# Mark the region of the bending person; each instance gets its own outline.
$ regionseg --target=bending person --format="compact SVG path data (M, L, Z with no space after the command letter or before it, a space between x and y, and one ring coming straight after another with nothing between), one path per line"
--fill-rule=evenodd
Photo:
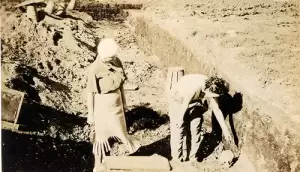
M186 113L190 106L194 104L200 105L213 114L214 114L222 130L222 132L227 142L229 142L232 146L232 138L227 127L225 123L224 117L221 111L215 98L229 91L229 84L224 81L224 80L217 77L209 77L199 74L191 74L183 76L175 85L170 91L169 98L169 110L171 133L171 153L174 160L184 161L188 159L193 159L200 145L201 138L199 130L198 125L193 121L185 121L186 117L185 115L191 115ZM187 143L185 139L188 134L186 128L186 127L191 125L190 132L191 130L191 151L187 153ZM189 122L192 124L188 124L185 122ZM185 157L189 155L189 157Z

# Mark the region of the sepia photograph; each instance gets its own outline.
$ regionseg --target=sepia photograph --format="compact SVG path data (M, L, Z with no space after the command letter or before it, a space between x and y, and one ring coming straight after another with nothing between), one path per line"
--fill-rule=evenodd
M1 172L219 172L300 172L300 0L1 0L0 12L1 46Z

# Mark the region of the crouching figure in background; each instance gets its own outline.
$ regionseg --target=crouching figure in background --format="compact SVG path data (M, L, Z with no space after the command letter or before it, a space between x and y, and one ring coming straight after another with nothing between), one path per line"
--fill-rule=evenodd
M127 134L127 132L124 109L125 111L126 102L124 92L123 84L126 78L121 61L116 56L119 46L113 39L105 38L99 44L97 48L97 57L93 64L90 67L88 72L87 95L88 117L88 122L90 125L94 125L95 131L95 135L93 147L93 151L95 158L95 163L94 172L99 171L104 168L102 163L105 156L111 149L108 139L110 138L114 138L122 142L127 146L129 153L135 152L140 146L139 140Z

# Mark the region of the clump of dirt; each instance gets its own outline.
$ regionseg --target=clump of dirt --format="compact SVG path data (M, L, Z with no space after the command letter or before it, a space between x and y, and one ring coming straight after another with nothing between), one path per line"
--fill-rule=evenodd
M33 23L22 14L19 18L13 13L2 12L4 24L1 29L3 34L2 37L2 61L4 65L16 64L16 71L21 75L8 75L8 77L17 80L22 80L21 76L25 77L24 72L28 80L30 78L35 82L27 83L38 90L41 103L71 113L83 112L84 107L82 97L82 90L85 86L85 78L86 72L85 68L91 63L95 55L93 51L89 50L87 46L82 46L83 42L94 48L94 36L87 33L91 31L84 26L82 21L78 21L67 19L61 22L52 23L46 20L38 23ZM23 91L20 85L12 83L10 79L6 85L15 89ZM73 101L64 101L71 98ZM74 69L77 71L75 74ZM75 82L80 84L74 84Z
M84 13L82 13L82 19L78 20L67 18L63 20L56 20L51 18L47 18L35 24L19 11L8 11L3 8L1 9L2 19L1 31L2 67L2 85L21 91L25 92L25 100L21 112L20 122L29 126L34 130L38 130L42 125L49 126L46 133L54 137L58 137L63 140L72 139L86 140L88 135L89 130L85 124L80 124L80 128L72 127L71 131L65 133L67 127L61 128L62 123L54 118L65 118L58 115L79 118L86 115L85 95L84 90L86 86L86 74L88 66L92 63L96 55L95 50L97 38L102 38L108 34L104 32L99 32L95 33L93 29L94 21ZM127 48L134 42L132 35L131 39L116 37L122 48ZM106 28L108 31L110 26L114 27L112 24L103 22L99 24L98 28ZM139 66L125 66L129 68L129 72ZM36 118L31 120L23 119L22 115L29 117ZM32 109L32 107L39 110L32 111L29 115L27 110ZM151 75L150 72L145 75Z
M114 36L121 47L120 58L123 63L128 78L127 82L139 86L139 90L126 92L128 109L126 113L126 120L129 133L141 139L143 147L135 154L148 156L157 153L170 159L169 130L166 101L164 95L164 85L166 70L161 68L160 64L155 58L147 56L136 46L135 39L130 30L124 23L108 21L94 21L91 16L84 13L76 12L76 18L72 17L56 20L48 17L35 24L18 10L11 10L10 6L6 5L1 10L1 43L2 55L1 59L2 85L27 93L21 109L19 123L23 126L22 130L30 132L4 132L5 156L4 156L6 168L15 171L21 170L28 171L40 171L40 169L49 169L53 171L90 171L93 164L92 152L90 138L91 130L85 119L87 113L85 95L87 68L94 61L96 46L100 39L106 36ZM112 142L113 148L111 155L122 155L127 154L125 146L116 142ZM7 157L14 148L19 146L14 144L8 146L12 142L22 142L22 146L12 158ZM29 161L34 159L34 164L39 164L33 167ZM208 140L214 138L213 134L208 136ZM47 161L41 157L48 157Z
M145 91L153 92L146 87L157 88L157 91L163 92L161 84L165 78L154 79L163 72L153 63L145 61L146 57L139 49L136 45L134 37L130 32L126 25L116 22L104 21L94 21L91 17L84 13L76 12L76 14L82 18L65 18L62 20L57 20L47 17L37 23L32 22L20 11L15 9L11 9L12 4L8 3L1 8L1 20L3 24L1 27L1 45L2 55L1 59L2 65L1 69L3 86L25 92L25 99L22 106L18 123L22 125L21 130L28 134L39 137L43 140L45 136L63 141L80 141L89 142L91 131L89 125L87 125L85 117L87 112L85 103L84 90L86 86L87 67L94 61L96 54L96 46L100 39L106 36L114 36L120 45L121 49L120 55L130 82L145 88L140 91L126 93L128 100L129 109L126 115L128 129L131 133L146 138L143 144L148 144L157 140L161 137L150 137L161 132L168 136L167 116L161 116L166 109L161 106L163 102L158 102L153 94L145 95ZM116 145L111 154L121 154L125 147L121 144L115 143ZM140 96L140 100L135 98Z
M193 16L201 18L221 18L233 16L243 17L245 18L250 16L259 15L275 15L286 14L289 16L295 16L293 17L299 16L298 9L297 11L297 6L294 4L290 4L286 2L279 3L267 2L254 4L248 3L243 3L233 4L223 3L217 4L212 1L210 2L212 3L204 3L190 4L192 5L186 4L184 7L186 10L191 12L190 15ZM218 6L221 8L212 7L214 6Z

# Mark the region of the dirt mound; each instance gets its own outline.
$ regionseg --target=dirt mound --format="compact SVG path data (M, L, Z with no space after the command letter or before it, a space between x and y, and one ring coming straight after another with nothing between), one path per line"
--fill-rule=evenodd
M17 10L11 10L11 4L1 8L1 43L2 55L1 59L2 85L11 88L22 91L26 93L25 100L22 106L19 123L23 126L22 130L27 132L17 133L3 130L5 155L4 160L5 168L10 170L37 171L48 169L52 171L89 171L93 164L91 144L89 138L90 130L85 117L87 112L85 103L84 90L86 82L87 67L92 63L96 55L95 48L98 40L106 36L114 36L121 47L120 56L128 76L128 82L139 86L139 90L126 93L128 108L126 115L128 131L142 140L142 147L136 155L150 155L157 153L170 159L169 130L166 103L164 95L164 84L166 72L162 67L155 56L150 57L142 52L137 46L131 31L124 23L108 21L94 21L91 16L84 13L77 12L60 21L47 17L37 23L31 22L24 14ZM112 141L113 149L110 155L123 155L127 153L124 145ZM213 134L207 136L208 143L214 138ZM17 152L12 157L10 152L15 150L18 146ZM22 142L21 147L13 143ZM214 146L209 152L214 152ZM214 160L218 153L212 156ZM32 160L37 165L32 166ZM217 152L222 150L218 147Z
M2 17L1 34L2 65L1 69L3 86L25 92L25 99L20 114L19 123L23 126L22 130L27 131L35 135L45 135L62 140L66 140L89 141L90 128L87 126L85 117L87 112L85 102L84 90L86 86L87 67L92 63L96 55L95 51L97 42L100 39L106 36L114 36L120 45L122 50L120 55L125 67L125 71L128 76L130 82L142 87L146 85L151 88L158 88L162 92L160 86L163 81L161 76L159 81L154 77L162 74L161 70L154 64L144 61L145 56L138 48L135 43L135 39L126 26L117 22L103 21L99 22L92 20L91 16L80 12L73 12L72 15L81 18L68 17L63 20L57 20L47 17L37 23L32 22L20 11L5 5L1 10ZM163 108L157 108L161 104L154 99L152 94L146 95L145 90L134 92L128 92L129 112L125 115L129 119L128 127L132 132L141 131L149 129L155 129L168 121L160 117ZM136 96L144 94L141 99L136 100ZM149 107L142 106L143 104L148 104L151 103ZM139 106L140 110L135 109L134 105ZM158 112L151 109L155 107ZM144 117L144 113L149 114ZM134 119L130 118L135 115Z
M292 144L284 145L281 140L285 140L287 134L278 132L284 128L291 131L295 130L295 139L299 124L299 91L299 44L295 43L299 41L299 1L291 0L267 0L263 1L259 0L248 1L242 0L229 0L223 1L211 0L203 2L194 0L187 0L172 2L171 0L161 1L156 0L148 4L144 13L132 13L133 19L132 23L136 24L136 32L141 48L157 53L165 63L181 64L192 72L200 72L211 74L216 72L226 78L235 88L244 92L245 96L250 98L246 101L246 107L236 123L240 125L237 130L244 150L248 154L258 171L288 171L294 162L278 157L275 147L280 147L281 150L297 150L299 144L291 139L285 141ZM285 152L285 157L298 157L293 152ZM192 56L195 65L184 60ZM260 155L263 162L255 158ZM179 52L172 53L173 48ZM293 166L293 171L299 168ZM261 110L258 115L256 110ZM134 19L135 15L140 18ZM189 51L184 50L185 46ZM278 127L278 130L272 129Z

